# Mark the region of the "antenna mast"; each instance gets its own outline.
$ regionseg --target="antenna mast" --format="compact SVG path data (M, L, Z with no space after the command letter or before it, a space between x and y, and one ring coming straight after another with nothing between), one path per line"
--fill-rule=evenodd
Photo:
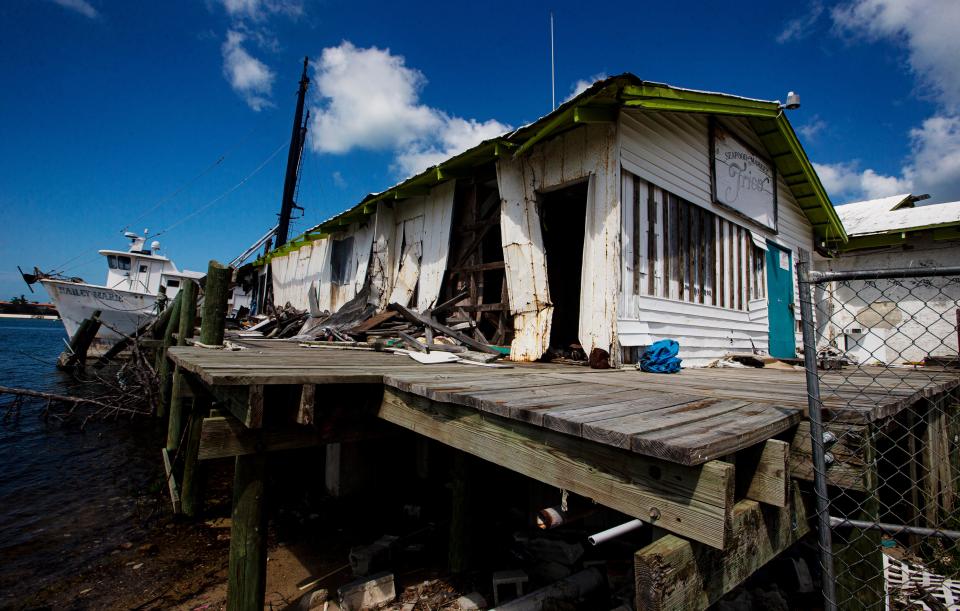
M304 57L303 72L299 85L298 96L288 156L282 203L276 235L275 248L284 245L287 241L290 219L293 209L298 207L294 201L297 179L306 133L306 125L303 120L303 114L305 94L310 81L307 75L308 57Z
M550 13L550 41L551 63L551 84L552 108L554 111L556 108L555 79L555 69L554 46L554 18L552 10Z

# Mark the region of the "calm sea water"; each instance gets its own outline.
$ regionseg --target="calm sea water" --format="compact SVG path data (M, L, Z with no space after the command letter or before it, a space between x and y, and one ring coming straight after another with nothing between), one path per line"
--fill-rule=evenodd
M161 432L155 422L148 420L89 423L82 432L78 426L42 420L43 403L27 403L17 419L0 420L0 607L15 606L30 594L89 567L124 542L137 540L143 526L155 516L158 495L153 491L161 479L160 454ZM65 333L60 321L0 319L0 385L71 394L97 392L92 384L81 384L53 367L64 345ZM0 397L0 406L10 402L8 397ZM0 417L7 410L0 407Z

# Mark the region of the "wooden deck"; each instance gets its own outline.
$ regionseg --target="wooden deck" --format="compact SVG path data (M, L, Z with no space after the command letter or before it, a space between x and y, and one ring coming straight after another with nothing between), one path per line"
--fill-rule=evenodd
M353 383L378 384L437 402L455 404L633 452L686 465L698 465L735 452L780 434L801 421L807 402L804 372L754 368L688 369L672 375L650 374L630 369L601 371L563 365L518 364L508 370L462 364L424 365L398 354L305 347L289 341L245 340L243 350L235 351L181 347L171 348L170 357L183 369L193 373L210 386L320 385ZM827 374L822 383L828 418L849 423L866 423L891 416L906 405L959 384L957 373L905 370L898 372L878 369L874 372L858 370Z
M535 363L496 368L464 364L422 365L404 355L358 350L309 347L283 340L242 340L238 351L185 346L169 348L168 354L185 377L185 396L195 396L190 432L199 460L236 456L236 482L263 481L264 453L399 433L391 424L651 524L666 532L635 554L637 609L705 608L809 531L803 483L812 479L805 376L803 370L751 369L692 369L669 375L647 374L632 369L601 371L578 367ZM830 429L841 434L831 453L855 458L864 454L875 429L891 421L901 411L959 386L957 371L848 369L820 376ZM856 493L877 479L869 461L849 461L827 473L829 483ZM244 557L231 558L231 566L255 575L266 564L263 550L244 550ZM250 507L236 502L255 497L234 495L234 530L253 527L255 520L239 520ZM249 609L262 608L262 593L249 598ZM212 399L218 413L208 415Z

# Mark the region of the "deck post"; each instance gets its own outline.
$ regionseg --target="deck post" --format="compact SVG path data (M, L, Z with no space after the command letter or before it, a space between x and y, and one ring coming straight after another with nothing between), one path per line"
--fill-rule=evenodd
M184 458L181 497L182 512L189 517L194 517L202 513L203 503L204 473L203 466L199 459L199 453L203 420L209 413L211 401L208 395L194 397L192 408L189 411L187 436L183 453Z
M227 608L233 611L258 611L264 609L266 569L266 514L264 506L266 455L263 451L252 454L235 457L235 477L234 477L227 602Z
M174 332L178 326L182 300L182 292L174 300L170 307L171 313L164 330L161 346L158 350L156 363L158 375L159 393L160 398L157 415L162 418L167 415L171 400L172 374L170 368L170 362L167 357L167 349L174 344Z
M208 416L211 404L211 396L206 392L196 393L189 418L187 444L184 450L184 468L181 501L183 513L192 517L201 514L203 503L204 473L198 457L199 451L203 419ZM233 270L211 259L208 268L204 296L203 314L200 333L200 342L206 346L217 346L223 344L228 289Z
M469 493L470 469L472 457L460 450L454 450L450 472L451 476L451 507L448 552L448 565L453 574L460 574L468 570L470 565L471 545L470 502Z
M185 381L178 366L174 371L171 392L166 449L170 452L176 450L179 445L183 430L183 406L185 399L183 389ZM182 296L177 335L177 345L181 346L186 345L187 339L193 336L196 315L197 285L193 280L187 280L178 296Z
M203 344L209 346L221 345L223 342L229 285L232 278L233 269L211 259L208 268L204 293L203 316L199 341Z

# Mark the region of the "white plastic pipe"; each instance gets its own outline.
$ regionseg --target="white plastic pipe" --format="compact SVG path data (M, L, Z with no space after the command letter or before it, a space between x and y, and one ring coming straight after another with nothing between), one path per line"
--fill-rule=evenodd
M623 535L644 526L644 522L638 519L634 519L604 531L600 532L588 537L588 542L595 546Z

